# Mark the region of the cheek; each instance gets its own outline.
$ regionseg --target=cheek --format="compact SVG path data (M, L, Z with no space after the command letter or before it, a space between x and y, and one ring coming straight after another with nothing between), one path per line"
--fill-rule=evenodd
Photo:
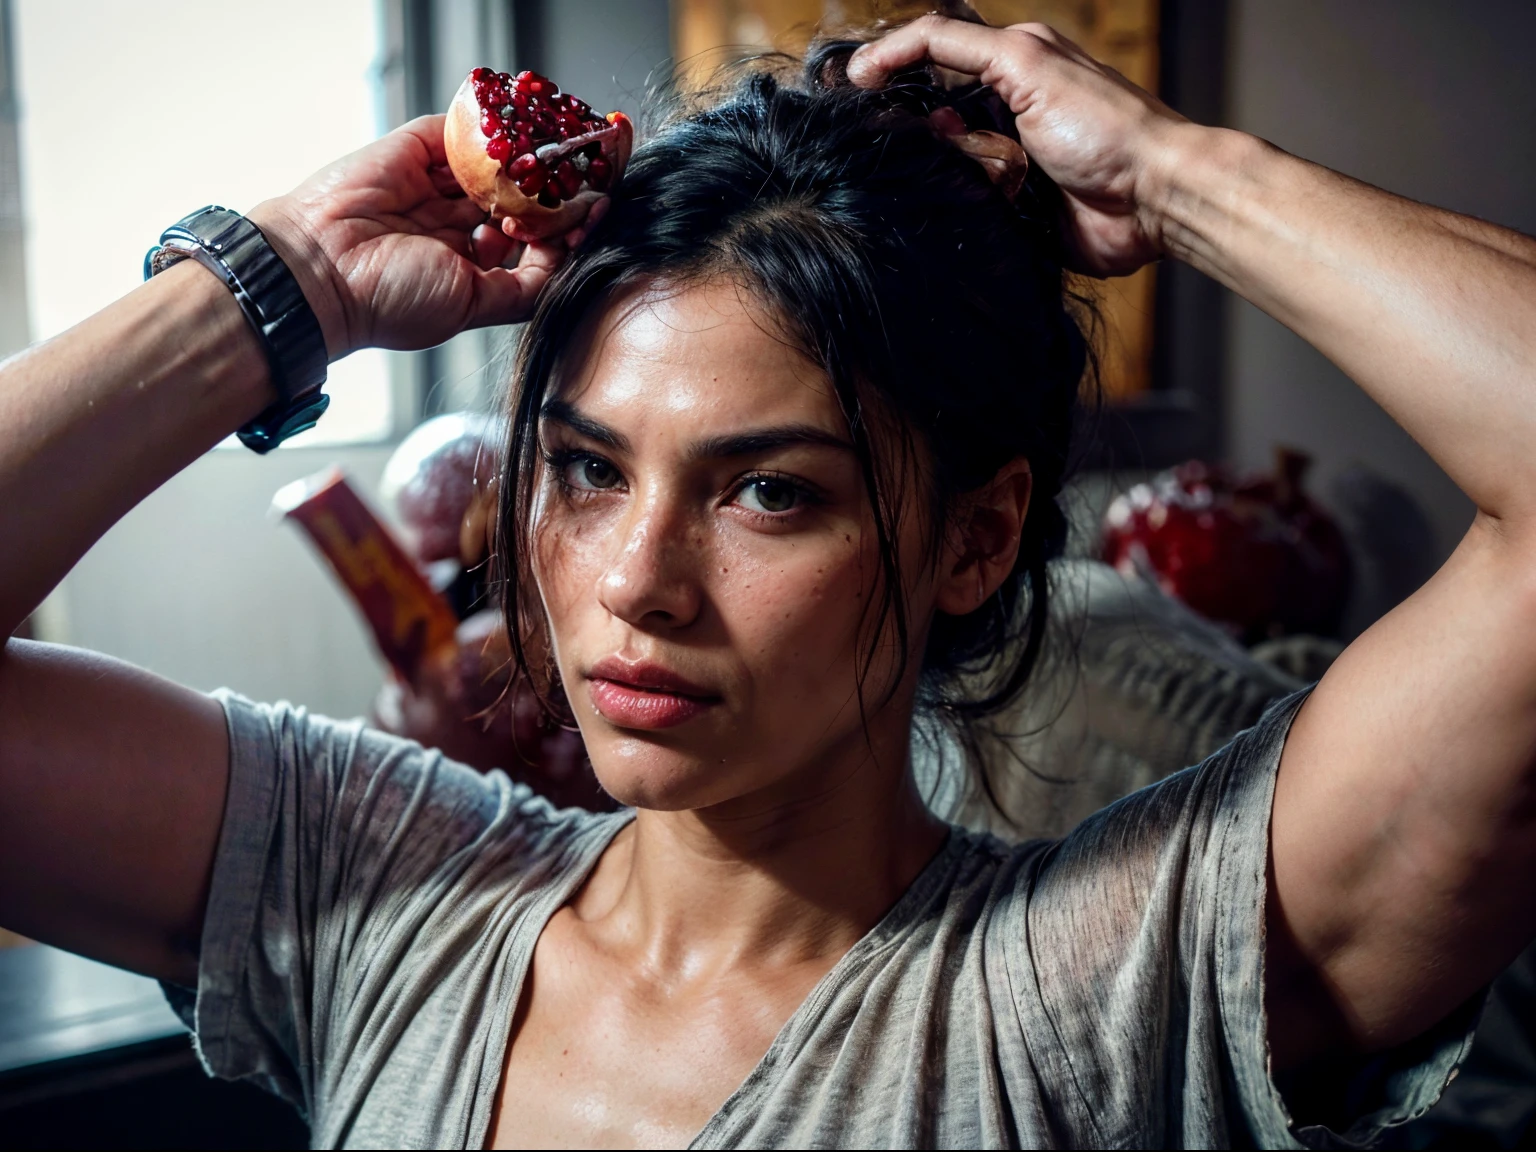
M592 593L603 566L611 531L587 517L573 516L555 497L539 501L532 518L533 575L544 609L557 636L585 600L593 599Z
M865 555L856 536L849 535L832 547L810 543L787 544L769 558L738 554L718 560L716 603L739 656L754 669L759 688L781 689L846 678L855 661L860 625L875 567L874 555Z

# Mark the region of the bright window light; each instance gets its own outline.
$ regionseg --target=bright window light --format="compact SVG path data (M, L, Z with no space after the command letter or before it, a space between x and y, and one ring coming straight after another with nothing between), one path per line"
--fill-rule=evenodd
M49 338L113 301L140 283L143 255L167 225L210 202L243 211L290 189L315 170L375 138L381 127L374 76L380 41L376 0L266 0L242 3L199 0L15 0L14 7L29 305L34 339ZM331 409L316 429L295 439L299 446L384 439L395 430L387 356L372 350L356 354L331 367Z

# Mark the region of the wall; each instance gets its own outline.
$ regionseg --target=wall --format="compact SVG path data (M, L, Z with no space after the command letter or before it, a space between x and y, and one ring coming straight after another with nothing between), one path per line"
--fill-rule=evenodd
M670 8L665 0L517 0L519 34L526 28L537 35L537 67L567 90L575 92L601 112L618 109L634 114L651 80L664 81L670 76L671 37Z
M363 714L377 689L382 673L362 623L326 567L296 528L270 519L267 510L276 488L334 463L344 465L362 492L375 492L389 447L285 449L261 458L242 449L216 449L164 485L113 527L82 559L63 584L47 636L117 656L198 689L227 686L260 700L289 699L338 717Z
M1263 137L1288 150L1400 194L1536 233L1536 72L1529 53L1536 40L1536 5L1527 0L1347 0L1231 0L1227 98L1227 123ZM1316 453L1321 485L1352 462L1363 462L1403 484L1424 504L1443 555L1451 550L1471 519L1472 506L1417 445L1340 372L1293 334L1240 300L1229 301L1227 341L1227 441L1229 455L1244 466L1267 466L1273 443L1290 442Z

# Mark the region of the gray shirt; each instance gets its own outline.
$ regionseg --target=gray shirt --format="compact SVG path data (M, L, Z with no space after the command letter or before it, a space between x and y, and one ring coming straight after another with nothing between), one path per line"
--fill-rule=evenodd
M755 1070L694 1139L693 1147L1288 1146L1334 1139L1325 1129L1294 1128L1268 1072L1262 969L1268 826L1274 775L1298 695L1204 763L1109 806L1059 841L1012 845L960 829L875 927L836 964L784 1026ZM205 925L197 993L168 987L213 1075L253 1080L296 1102L310 1118L316 1147L480 1147L484 1143L521 985L543 924L575 891L629 815L558 811L499 773L481 775L409 743L364 728L222 694L231 732L232 778ZM1432 1104L1468 1045L1470 1009L1418 1042L1373 1064L1345 1139L1360 1141Z

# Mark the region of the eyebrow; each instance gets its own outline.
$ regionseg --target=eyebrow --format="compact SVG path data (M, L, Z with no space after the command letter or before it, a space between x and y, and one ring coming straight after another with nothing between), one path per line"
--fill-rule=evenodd
M844 438L812 425L797 423L745 431L729 435L708 438L691 445L688 455L693 460L725 458L765 453L782 448L807 444L829 447L845 451L853 451L853 446Z
M540 407L540 421L550 421L564 425L583 436L621 452L629 452L629 441L621 434L582 414L571 403L558 399L549 399Z
M853 452L853 445L845 438L810 424L792 423L706 438L689 446L688 457L692 460L717 459L759 454L797 445L815 445ZM631 450L628 439L616 431L584 415L567 401L551 399L541 407L541 419L559 423L588 438L622 452Z

